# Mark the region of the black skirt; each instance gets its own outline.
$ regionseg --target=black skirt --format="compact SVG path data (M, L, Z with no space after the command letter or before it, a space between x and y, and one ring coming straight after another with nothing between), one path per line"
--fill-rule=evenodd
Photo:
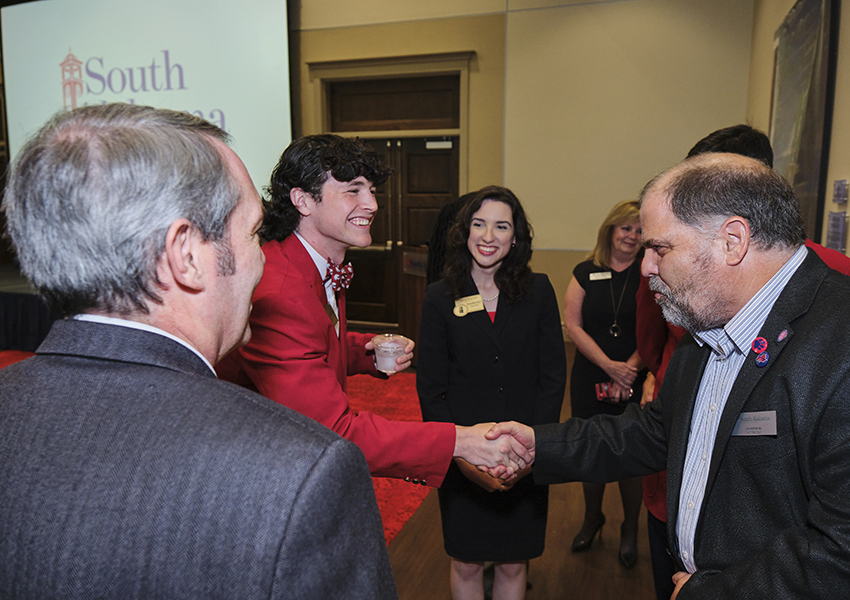
M535 486L532 472L507 492L488 492L465 477L456 465L452 462L443 484L438 490L445 550L450 557L467 562L496 561L505 562L517 562L541 556L544 548L548 505L548 486Z

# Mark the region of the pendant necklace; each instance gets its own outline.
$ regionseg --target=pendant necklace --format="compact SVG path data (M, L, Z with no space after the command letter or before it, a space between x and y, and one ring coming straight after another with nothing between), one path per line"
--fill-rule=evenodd
M609 280L612 300L612 307L614 311L614 318L613 323L609 329L610 335L615 338L619 337L622 331L620 326L618 325L617 320L619 311L628 282L628 276L634 263L634 262L631 263L626 273L626 277L624 282L619 301L618 301L615 306L613 284L613 277Z

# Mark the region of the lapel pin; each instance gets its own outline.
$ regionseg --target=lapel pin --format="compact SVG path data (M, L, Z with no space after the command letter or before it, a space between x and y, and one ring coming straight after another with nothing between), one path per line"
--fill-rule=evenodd
M756 363L757 367L764 367L768 363L769 359L769 353L765 351L759 354L756 358Z
M777 340L778 342L782 342L787 336L788 335L788 331L789 330L785 329L779 333Z
M752 345L752 351L756 353L761 353L766 351L768 346L767 340L763 337L758 337L753 340Z

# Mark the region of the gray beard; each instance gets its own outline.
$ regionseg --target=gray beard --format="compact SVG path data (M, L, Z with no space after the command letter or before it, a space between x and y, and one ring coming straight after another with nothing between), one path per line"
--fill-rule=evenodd
M709 330L724 325L727 321L722 320L721 311L707 310L705 315L699 315L687 304L681 301L675 293L657 277L650 277L649 286L651 290L663 294L655 300L661 308L664 319L668 322L692 333ZM709 307L713 308L720 303L715 300L709 303Z

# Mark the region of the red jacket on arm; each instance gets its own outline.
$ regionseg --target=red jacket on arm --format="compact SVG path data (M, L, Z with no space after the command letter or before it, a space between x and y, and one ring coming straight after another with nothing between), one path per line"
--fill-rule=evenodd
M347 394L346 376L363 373L378 374L373 357L364 347L372 335L347 332L344 293L339 295L340 333L338 338L333 324L325 309L326 293L321 277L311 257L294 234L281 242L268 242L262 247L266 258L264 274L254 295L251 319L252 338L248 345L233 352L216 367L220 377L250 388L323 424L357 445L363 452L373 476L416 479L437 487L441 484L451 461L455 442L454 424L394 421L363 411L351 411Z

